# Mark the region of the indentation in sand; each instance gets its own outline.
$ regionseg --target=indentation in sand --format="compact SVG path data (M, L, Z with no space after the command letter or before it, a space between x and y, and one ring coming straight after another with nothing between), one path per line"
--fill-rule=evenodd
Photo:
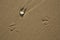
M42 22L44 25L48 25L49 18L47 17L49 16L46 16L42 18Z

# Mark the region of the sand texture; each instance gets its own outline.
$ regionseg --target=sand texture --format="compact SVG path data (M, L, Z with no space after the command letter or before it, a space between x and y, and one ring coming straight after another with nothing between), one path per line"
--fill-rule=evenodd
M60 40L60 0L0 0L0 40ZM24 14L23 16L19 14L21 10L22 12L23 10Z

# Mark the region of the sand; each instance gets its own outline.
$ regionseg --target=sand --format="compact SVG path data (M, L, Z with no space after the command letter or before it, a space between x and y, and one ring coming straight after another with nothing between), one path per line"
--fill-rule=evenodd
M60 40L60 0L0 0L0 40ZM21 8L25 8L22 10L26 9L25 12L25 14L23 16L19 15L19 13L21 9Z

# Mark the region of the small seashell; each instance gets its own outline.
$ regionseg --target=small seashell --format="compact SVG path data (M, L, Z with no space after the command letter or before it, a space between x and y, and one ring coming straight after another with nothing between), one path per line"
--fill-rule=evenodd
M24 11L20 11L19 15L20 13L20 16L23 16L25 14Z

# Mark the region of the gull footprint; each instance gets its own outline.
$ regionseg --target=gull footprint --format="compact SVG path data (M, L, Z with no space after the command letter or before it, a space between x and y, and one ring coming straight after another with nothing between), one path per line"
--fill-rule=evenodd
M15 25L17 24L10 24L8 28L10 31L14 31L16 29Z
M46 16L42 18L42 22L44 25L48 25L48 17Z

